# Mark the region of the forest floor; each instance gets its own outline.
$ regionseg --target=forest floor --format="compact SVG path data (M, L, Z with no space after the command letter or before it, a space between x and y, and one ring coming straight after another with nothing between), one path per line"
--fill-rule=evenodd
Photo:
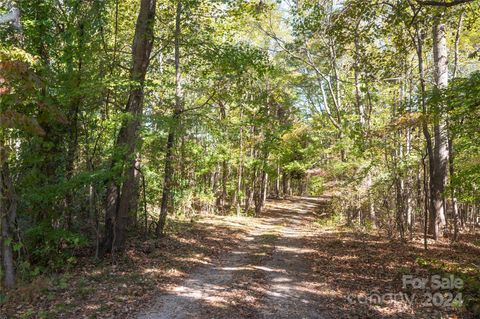
M430 244L428 251L423 250L421 238L415 238L407 243L391 240L384 235L339 226L329 220L329 198L297 198L268 201L265 211L260 217L204 216L170 223L169 237L153 241L133 241L125 256L95 264L87 257L78 260L78 265L63 274L37 277L32 283L21 285L6 296L7 301L0 304L0 319L4 313L7 318L135 318L139 319L186 318L475 318L472 313L459 309L458 301L446 302L461 292L466 303L473 304L469 294L475 295L480 276L478 236L453 245L446 240ZM411 286L403 288L403 278L429 279L433 274L447 278L450 273L466 281L463 289L440 290L441 304L428 301L428 290L413 290Z

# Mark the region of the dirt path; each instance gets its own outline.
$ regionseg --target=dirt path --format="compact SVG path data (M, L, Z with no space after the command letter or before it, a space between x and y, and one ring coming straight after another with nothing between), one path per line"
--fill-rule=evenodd
M462 308L425 305L421 294L429 290L403 289L402 278L407 275L422 279L451 272L469 280L462 292L467 299L476 296L480 248L470 243L480 240L477 236L452 246L448 238L437 243L430 242L427 252L423 247L423 239L420 235L405 244L386 234L342 226L326 199L291 198L291 200L269 201L265 213L260 218L250 218L214 215L185 221L177 220L169 225L170 235L160 240L133 242L126 255L115 264L91 265L85 257L71 272L50 278L40 277L10 294L7 303L0 303L0 313L9 318L111 318L119 319L174 318L210 319L215 318L267 318L384 319L479 318L479 314ZM410 301L415 293L417 297L412 303L406 299L386 298L393 295L407 294ZM375 296L386 297L379 301Z
M153 307L137 317L141 319L192 318L324 318L321 311L321 302L318 291L322 289L319 279L312 270L312 259L307 256L315 252L306 246L309 236L315 235L311 225L314 218L314 213L322 203L321 199L298 198L290 201L270 201L262 217L256 219L239 247L204 266L198 268L181 284L170 288L169 293L160 296Z
M434 307L423 304L422 293L429 291L413 291L419 298L412 300L412 290L402 288L402 276L407 274L420 278L426 278L443 273L441 269L419 265L418 260L441 259L443 265L468 260L472 265L478 258L478 250L460 246L450 254L445 254L445 247L452 248L448 243L439 243L425 252L420 239L406 244L381 235L354 230L329 222L329 214L332 210L327 199L293 198L289 200L269 201L264 214L258 218L217 217L209 220L208 231L201 235L206 241L211 237L222 243L227 242L221 237L232 233L233 244L220 250L219 257L211 259L206 255L205 264L194 268L183 281L174 285L161 288L163 292L137 319L167 319L196 318L200 319L225 318L286 319L317 318L380 319L457 318L479 318L468 312L463 312L451 307ZM373 296L382 296L383 300L369 299ZM226 232L219 232L220 228L230 230ZM394 298L388 296L399 296L403 298ZM410 299L404 298L407 293Z

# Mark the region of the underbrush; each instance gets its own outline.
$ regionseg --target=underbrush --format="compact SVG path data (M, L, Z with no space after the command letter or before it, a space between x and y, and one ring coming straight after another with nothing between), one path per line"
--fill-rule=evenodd
M475 315L480 316L480 266L473 263L468 263L461 261L457 263L447 263L438 258L424 258L418 257L415 262L421 267L426 269L431 273L441 274L443 277L447 278L451 275L462 280L462 288L458 291L462 293L463 304L461 305L465 310L470 311Z
M125 254L105 257L102 261L94 259L93 255L80 251L83 241L65 240L65 234L59 234L60 244L47 243L54 237L47 237L44 252L59 254L54 260L56 264L74 257L76 261L64 269L49 267L47 255L37 261L45 263L41 271L30 272L19 281L14 289L6 293L0 291L0 313L12 318L124 318L155 297L159 290L164 289L170 283L181 278L190 268L203 264L218 253L236 246L240 230L231 229L219 223L215 224L211 220L192 217L170 219L167 228L168 236L161 239L149 239L144 241L140 235L129 242ZM44 238L39 231L35 231L30 238ZM62 252L62 247L72 248L69 252ZM68 243L75 244L70 247Z
M337 213L336 213L331 214L331 215L319 218L315 221L316 224L323 227L338 227L344 223L344 219L342 215Z

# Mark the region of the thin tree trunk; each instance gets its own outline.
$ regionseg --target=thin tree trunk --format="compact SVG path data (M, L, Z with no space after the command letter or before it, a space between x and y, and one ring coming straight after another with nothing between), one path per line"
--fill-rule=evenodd
M359 114L360 124L363 131L366 122L365 117L365 112L361 97L360 84L360 60L359 62L360 54L360 46L359 42L358 29L360 21L359 21L356 28L355 33L355 37L354 41L355 47L354 75L355 93L355 103Z
M413 38L415 44L418 62L418 66L420 82L422 118L422 130L426 143L426 148L428 157L428 161L429 177L433 176L434 172L434 168L433 147L432 139L429 131L427 119L426 91L425 78L425 72L423 54L423 38L417 24L416 26L416 32L414 40ZM434 209L432 203L425 203L425 207L428 208L430 220L435 214ZM432 201L431 196L426 195L425 199L430 201ZM427 223L428 218L425 215L425 222ZM426 237L425 239L425 246L426 244ZM424 165L424 169L427 167ZM423 173L426 175L426 172Z
M283 196L284 198L287 197L288 193L288 173L284 172L283 171L282 178L282 182Z
M262 178L261 177L262 173L260 171L258 167L254 168L255 173L254 174L254 183L253 187L254 195L253 194L254 202L255 216L259 216L261 212L262 206L261 208L262 202L262 187L261 182Z
M220 204L221 202L221 208L222 212L224 211L226 206L227 206L227 186L229 171L228 164L226 160L223 160L222 165L222 184L221 199Z
M454 65L453 69L452 78L455 78L458 70L458 65L460 37L462 26L464 11L462 11L459 17L456 33L454 51ZM452 188L451 195L453 219L453 226L454 230L453 237L453 241L457 241L459 236L459 222L458 205L456 195L455 188ZM453 138L453 134L451 130L449 130L448 145L449 171L450 179L452 179L454 175L454 155Z
M242 198L241 193L242 186L243 170L243 122L242 124L243 116L243 109L240 109L240 141L239 158L238 177L237 181L237 185L236 208L236 212L237 216L240 216L241 212L241 202Z
M141 157L140 153L137 153L136 155L134 167L134 181L133 194L128 209L131 214L134 223L134 227L137 228L138 224L138 204L140 200L140 195L141 163Z
M78 138L78 115L80 111L81 98L77 92L71 103L70 110L71 125L70 132L67 155L66 172L66 179L70 180L73 176L74 165L77 154ZM77 90L80 88L82 81L83 57L83 51L84 26L83 21L79 23L77 52L78 57L77 74L75 81L75 87ZM70 229L72 225L72 217L74 210L73 204L74 194L74 190L69 190L65 196L66 210L66 223L67 229Z
M404 215L403 194L403 187L400 176L396 176L395 178L396 208L396 215L397 225L400 236L400 237L403 241L405 237L404 225L404 221L403 217Z
M395 147L392 151L392 156L394 168L395 176L395 197L396 219L397 229L400 235L401 240L403 241L405 237L404 222L404 212L405 208L404 203L404 189L403 184L402 177L400 173L399 163L403 158L403 147L401 143L401 131L396 130L394 134L394 143ZM398 101L395 101L394 106L392 110L392 118L394 119L400 114L401 114L400 110L403 96L403 86L401 86L400 93L398 97Z
M1 236L2 258L2 262L4 270L4 286L8 289L13 287L15 283L15 274L12 245L13 235L13 225L16 218L16 199L12 183L10 179L10 175L3 142L3 137L0 146L0 212L1 216L0 220L1 224Z
M457 25L454 48L454 65L452 73L452 78L456 78L456 77L458 70L459 49L459 47L460 39L462 27L464 14L463 10L460 14L459 19Z
M268 193L268 172L267 174L264 170L262 177L262 199L261 208L263 209L265 205Z
M428 150L426 156L422 157L423 173L423 181L424 203L424 225L423 229L424 237L424 249L427 250L427 240L428 228L429 206L429 193L427 190L429 189L426 168L425 158L428 154Z
M164 182L161 205L159 220L156 231L157 236L162 236L164 232L168 211L168 203L173 185L174 165L173 167L174 157L174 153L173 153L175 141L175 136L179 123L182 110L183 109L182 102L183 95L182 90L180 62L180 47L181 25L182 1L178 0L176 11L175 26L175 73L176 77L175 82L175 107L171 125L169 131L166 147L165 165L164 174Z
M162 236L163 234L166 223L170 196L173 185L173 181L174 169L173 164L174 160L174 156L173 152L175 135L174 131L176 126L172 122L172 126L169 130L169 133L167 139L165 159L164 176L163 190L162 195L160 212L159 221L157 225L156 232L156 236ZM175 122L179 119L174 115L173 121Z
M228 163L226 159L225 158L222 162L222 178L221 193L220 197L218 201L219 204L217 205L221 212L223 213L227 204L227 185L228 181L229 171ZM223 123L224 120L225 122L226 116L226 111L225 106L223 102L219 102L220 110L220 117Z
M406 208L407 220L407 224L409 232L410 239L414 238L413 237L415 217L414 214L414 208L413 204L414 200L413 195L414 197L414 194L411 190L406 192L406 198L407 196L406 203L407 207ZM412 147L411 144L412 136L411 129L407 127L406 138L406 147L407 157L410 157ZM413 177L408 177L407 179L407 183L411 182L412 186L413 186L415 182ZM413 187L407 187L410 189Z
M275 179L275 198L278 199L280 198L280 164L277 163L277 173Z

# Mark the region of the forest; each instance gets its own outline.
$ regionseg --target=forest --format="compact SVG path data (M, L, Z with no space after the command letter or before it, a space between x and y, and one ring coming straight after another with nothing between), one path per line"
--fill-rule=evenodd
M480 318L480 1L469 0L0 0L0 318ZM429 282L426 287L415 286L415 280Z

